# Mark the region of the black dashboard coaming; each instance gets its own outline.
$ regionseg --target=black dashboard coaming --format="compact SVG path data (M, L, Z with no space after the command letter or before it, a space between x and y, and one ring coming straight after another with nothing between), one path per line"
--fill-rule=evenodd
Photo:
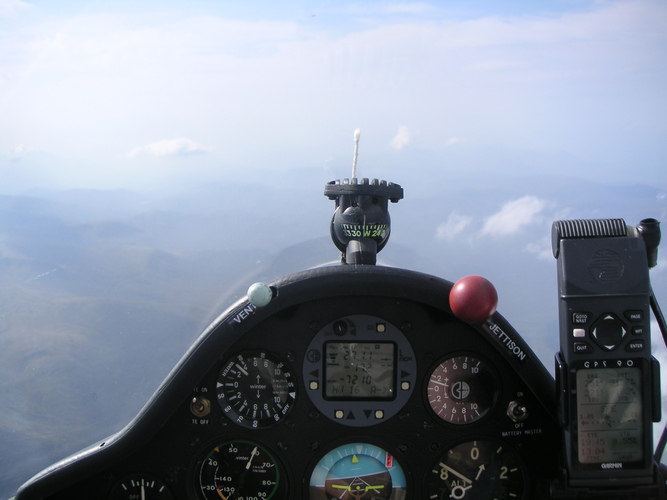
M210 446L225 439L250 439L271 449L281 463L290 489L286 498L307 498L308 473L322 453L339 443L360 441L378 445L391 452L405 469L412 498L421 498L425 473L445 447L467 439L498 438L518 450L528 473L530 491L525 498L537 498L539 490L557 476L557 461L561 444L555 413L554 381L522 339L497 312L485 326L466 325L452 316L447 300L452 283L429 275L399 269L370 266L336 266L297 273L271 284L278 295L264 308L256 308L244 298L226 311L202 334L136 418L127 427L104 442L51 467L23 486L16 500L47 498L104 498L116 480L129 472L153 473L164 480L177 498L195 498L195 464ZM319 414L307 395L299 365L310 339L329 321L355 314L375 315L400 328L409 339L417 357L417 384L408 402L395 417L368 427L346 427ZM290 364L299 381L295 405L286 420L266 429L245 429L229 421L212 396L211 413L206 419L193 416L189 403L193 396L205 392L213 396L216 376L226 358L241 351L259 348L275 353ZM444 356L472 352L494 365L502 387L492 414L477 422L462 426L443 423L429 409L424 388L430 371ZM531 412L526 422L514 422L505 414L508 401L521 397ZM508 347L507 337L525 356L521 360Z

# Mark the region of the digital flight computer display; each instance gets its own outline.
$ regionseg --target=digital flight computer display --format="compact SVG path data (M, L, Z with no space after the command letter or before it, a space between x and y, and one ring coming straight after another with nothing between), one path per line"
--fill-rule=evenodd
M361 427L382 423L394 416L407 403L417 384L417 364L413 349L405 334L396 326L377 316L362 314L341 317L321 327L313 337L306 351L303 366L303 375L309 398L324 416L342 425Z
M394 398L395 372L395 344L387 342L326 342L325 347L325 399L345 399L349 398L369 400L380 399L390 399Z

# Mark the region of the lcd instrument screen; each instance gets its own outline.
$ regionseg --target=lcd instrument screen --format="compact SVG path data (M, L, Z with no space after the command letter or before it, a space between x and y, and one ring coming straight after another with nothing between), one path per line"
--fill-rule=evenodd
M393 342L326 342L325 347L325 399L362 399L366 400L383 399L393 399L394 395L396 362L395 357L396 348Z
M633 367L589 369L578 370L576 376L577 392L578 440L578 458L580 463L586 464L640 461L643 457L643 438L641 381L642 373L641 369Z

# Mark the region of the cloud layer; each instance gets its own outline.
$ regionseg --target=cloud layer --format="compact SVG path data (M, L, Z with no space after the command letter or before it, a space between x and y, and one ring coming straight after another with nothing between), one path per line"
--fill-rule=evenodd
M465 235L468 230L472 228L467 237L505 237L517 234L526 226L540 223L544 220L543 211L547 205L546 201L530 194L520 198L508 201L496 212L484 218L479 230L474 229L480 226L475 224L475 216L461 214L456 210L450 213L446 221L437 227L435 237L444 240L450 240Z
M438 239L449 240L454 239L463 233L465 229L469 227L473 220L473 217L459 214L458 212L454 211L448 217L447 221L439 225L436 230L436 238Z
M0 9L11 13L13 23L4 27L0 47L0 153L11 154L16 144L36 144L40 150L58 157L71 170L71 179L82 179L71 157L82 158L81 170L105 160L112 170L127 151L159 157L202 151L215 155L222 169L243 166L246 172L262 164L284 169L320 163L348 152L349 133L359 124L371 139L361 145L364 159L406 150L452 151L465 137L465 147L496 145L547 152L563 151L602 163L627 159L643 165L656 164L664 149L666 90L654 82L667 81L664 48L667 37L667 7L656 0L631 0L608 3L586 3L547 13L531 6L530 16L490 9L482 14L435 3L409 3L401 8L330 6L315 17L282 16L240 19L217 7L197 12L182 8L134 12L127 5L114 11L59 11L50 4L31 9L18 0L1 0ZM196 137L199 143L182 143L152 142L157 137ZM223 138L224 148L200 146L217 143ZM285 161L275 161L277 151ZM136 179L135 171L124 180Z
M408 127L404 126L400 126L397 133L392 140L391 145L393 149L400 150L406 148L409 144L411 139L410 134Z
M29 9L33 6L21 0L0 0L0 16L10 15L14 13L24 9Z
M157 158L163 157L176 156L205 153L212 151L212 148L203 145L187 138L176 138L157 141L143 146L133 148L127 155L130 159L144 153Z
M508 236L519 232L523 227L534 223L540 220L540 214L545 206L545 201L533 196L524 196L524 197L505 203L499 211L487 218L481 230L481 235L500 236Z

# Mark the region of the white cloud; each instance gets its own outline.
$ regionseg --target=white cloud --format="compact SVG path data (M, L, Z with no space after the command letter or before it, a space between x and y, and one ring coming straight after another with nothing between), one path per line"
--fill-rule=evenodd
M409 128L405 126L400 126L397 133L391 142L391 146L395 149L400 150L406 148L411 140Z
M481 231L482 235L501 236L505 236L517 233L524 226L534 223L539 220L539 215L546 205L545 201L533 196L523 196L525 197L505 203L500 211L487 218Z
M445 143L445 147L451 147L453 146L464 142L464 139L463 139L456 137L450 137Z
M32 5L29 4L20 0L0 0L0 16L7 15L11 14L19 10L32 8Z
M36 151L36 148L30 147L28 147L22 144L20 144L15 147L14 152L14 156L20 156L33 151Z
M453 239L459 235L469 226L472 221L472 217L470 216L462 215L455 211L448 216L447 221L439 225L436 230L436 238L439 239L449 240Z
M131 158L143 153L146 153L154 157L179 156L188 154L203 153L209 152L213 149L186 138L176 138L163 140L151 143L147 145L133 148L126 156Z
M551 243L550 237L545 237L539 241L533 242L526 245L525 250L530 253L534 254L541 260L553 261L554 259Z

